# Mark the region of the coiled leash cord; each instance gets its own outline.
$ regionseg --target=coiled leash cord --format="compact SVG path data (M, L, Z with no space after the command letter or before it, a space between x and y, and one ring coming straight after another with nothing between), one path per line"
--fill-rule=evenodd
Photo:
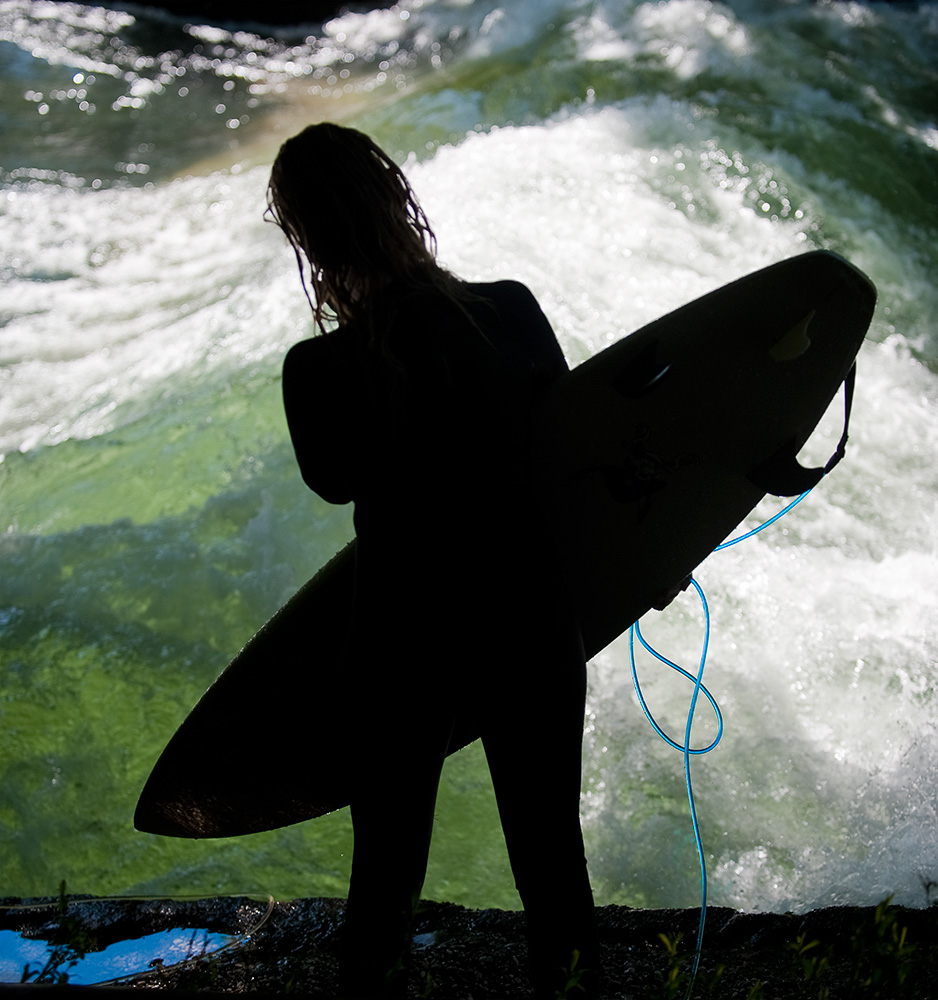
M691 777L690 756L707 754L718 745L724 732L723 716L717 702L702 682L710 638L710 617L708 604L703 589L692 577L690 581L700 599L705 621L704 637L696 676L665 657L647 643L642 634L638 620L630 627L629 652L633 684L644 715L658 736L670 746L683 753L685 780L694 836L701 874L702 898L695 954L686 996L690 1000L701 956L706 916L708 886L706 864L699 827ZM695 683L688 712L683 743L679 743L665 733L650 712L640 686L635 659L635 643L636 639L649 654ZM690 744L692 726L698 700L701 693L709 701L718 722L718 733L709 745L693 749ZM740 536L720 544L713 551L718 552L748 539L764 530L788 513L810 493L808 488L793 501L762 524Z

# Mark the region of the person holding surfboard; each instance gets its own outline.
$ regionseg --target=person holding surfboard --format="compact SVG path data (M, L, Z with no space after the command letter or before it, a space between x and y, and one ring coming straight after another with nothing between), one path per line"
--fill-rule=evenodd
M392 996L401 991L413 918L425 876L440 771L444 757L481 735L489 764L515 881L526 910L535 997L599 996L599 948L578 814L586 651L594 655L651 607L664 607L767 492L805 496L844 456L858 353L873 315L877 292L867 277L835 253L817 250L766 267L687 304L606 348L571 373L535 297L518 282L466 283L437 265L434 235L403 173L377 145L355 130L322 123L287 141L277 156L268 192L269 210L296 252L303 284L321 335L291 347L282 372L286 414L301 473L309 486L330 503L353 503L357 538L318 571L244 646L182 722L153 768L137 804L133 825L146 833L193 838L239 836L310 819L351 803L355 842L339 981L344 997ZM803 468L797 454L843 384L845 430L825 466ZM260 740L235 769L192 768L236 732L258 731L258 719L278 721L277 739ZM751 393L726 391L699 410L700 387L758 385L758 410L749 405ZM673 409L679 401L707 419L689 422Z
M516 885L525 908L534 996L595 996L599 974L598 940L579 818L586 661L578 628L530 477L528 438L532 410L543 391L568 370L556 337L531 292L518 282L467 283L437 263L434 234L404 174L384 151L362 132L329 123L310 126L283 144L273 166L268 193L269 212L294 249L319 335L291 347L283 367L284 407L300 471L307 485L329 503L353 503L357 544L354 614L342 670L353 671L361 698L340 708L347 716L346 739L334 748L356 776L350 800L355 840L338 989L346 998L400 995L415 913L425 875L440 770L461 718L478 727L488 760Z

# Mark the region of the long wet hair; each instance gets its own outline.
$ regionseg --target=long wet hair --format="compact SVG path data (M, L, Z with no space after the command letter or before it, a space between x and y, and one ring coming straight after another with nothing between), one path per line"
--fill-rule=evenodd
M267 196L269 217L282 229L296 254L302 282L317 325L323 333L333 318L343 325L357 319L372 323L378 305L419 290L436 290L458 300L462 283L436 262L436 237L406 177L391 157L363 132L332 123L320 123L309 126L282 144L272 169Z

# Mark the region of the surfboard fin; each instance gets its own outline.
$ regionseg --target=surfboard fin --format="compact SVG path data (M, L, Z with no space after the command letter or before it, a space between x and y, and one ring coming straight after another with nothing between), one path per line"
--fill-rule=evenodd
M799 495L811 489L828 473L835 467L844 456L848 437L848 430L855 384L856 366L855 361L844 381L844 428L836 450L824 467L806 468L798 462L797 455L804 442L793 438L786 442L773 454L749 473L748 478L756 487L769 494L786 497Z
M817 311L812 309L809 313L787 331L774 345L769 352L771 359L777 363L782 363L794 360L802 356L811 347L811 340L808 334L808 328Z
M637 398L657 388L661 381L671 368L671 363L662 363L657 357L658 345L656 341L644 345L636 357L630 359L618 376L612 382L615 391L626 398Z
M749 473L748 478L762 492L781 497L797 496L812 488L823 478L825 468L807 468L798 463L797 456L800 446L796 439L791 439L779 448L772 456Z

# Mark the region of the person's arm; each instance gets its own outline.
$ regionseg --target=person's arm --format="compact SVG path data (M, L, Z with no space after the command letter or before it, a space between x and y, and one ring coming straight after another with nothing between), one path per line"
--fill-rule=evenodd
M329 503L344 504L353 500L353 490L348 443L343 431L343 420L348 412L348 399L343 400L342 385L344 381L328 357L319 339L302 342L291 348L284 361L282 387L286 417L296 457L302 477L308 487Z
M532 361L535 388L542 389L567 372L569 368L554 331L533 293L521 282L509 281L504 283L511 293L511 316L507 319L526 354Z

